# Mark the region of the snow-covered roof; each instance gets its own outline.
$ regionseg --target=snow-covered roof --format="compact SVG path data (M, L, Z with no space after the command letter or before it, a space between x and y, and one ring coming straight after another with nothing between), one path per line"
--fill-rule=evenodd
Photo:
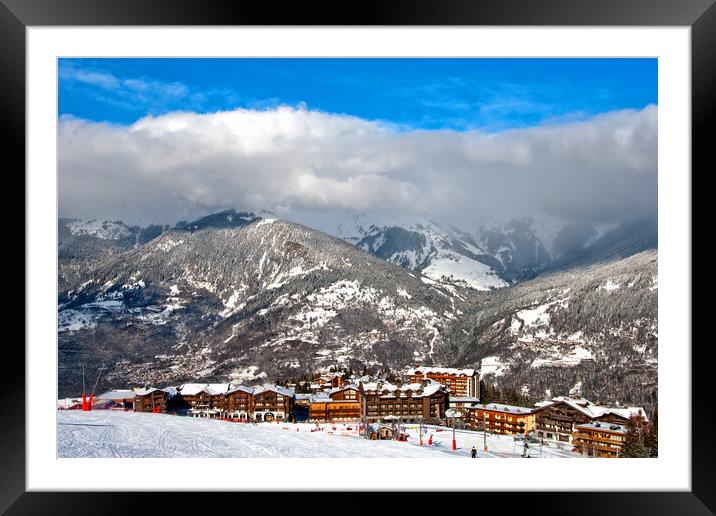
M432 373L437 374L446 374L460 376L475 376L475 370L467 368L463 369L443 367L415 367L407 370L405 374L411 376L417 374L428 374Z
M239 386L234 386L230 389L225 392L226 395L239 391L241 391L249 394L253 394L254 390L253 387L238 385Z
M532 413L535 409L533 408L516 406L494 403L490 403L485 405L478 405L474 408L512 414L517 414L524 415Z
M421 383L407 383L399 386L391 383L385 382L381 384L380 382L373 382L361 384L364 392L379 392L382 396L397 397L407 397L407 392L411 391L413 397L419 397L430 396L441 390L447 390L441 383L430 381L424 385Z
M627 407L612 407L607 409L610 413L619 415L627 419L629 419L634 416L641 416L644 420L649 421L645 411L642 407L636 407L631 406Z
M645 410L641 407L608 407L597 405L583 398L573 398L562 396L558 396L549 401L540 402L536 404L536 408L542 408L559 403L564 403L577 410L589 418L594 419L612 414L628 419L634 416L640 416L648 420Z
M171 398L177 394L178 394L178 390L174 387L173 386L169 386L162 389L162 390L168 393Z
M256 388L253 393L255 395L260 394L267 391L271 391L286 396L293 396L295 392L291 389L275 385L263 385Z
M106 400L122 400L136 397L135 396L135 391L131 389L115 389L103 393L97 396L97 399Z
M144 396L152 393L156 391L163 391L163 389L160 389L151 387L149 388L143 388L135 389L134 393L138 396Z
M608 431L618 433L626 434L627 430L624 425L612 424L601 422L590 422L592 423L581 424L575 425L575 428L586 428L600 430Z
M179 391L184 395L196 395L202 392L212 395L224 394L233 388L230 383L213 383L209 384L205 383L188 383L180 386Z
M182 395L196 395L200 393L205 391L209 384L189 383L180 385L179 390Z
M358 386L354 384L346 384L346 385L339 387L334 388L329 391L329 394L333 394L339 392L350 389L357 390L355 391L360 390Z
M220 394L224 394L231 390L233 386L229 383L213 383L207 385L208 390L209 388L210 393L216 395Z

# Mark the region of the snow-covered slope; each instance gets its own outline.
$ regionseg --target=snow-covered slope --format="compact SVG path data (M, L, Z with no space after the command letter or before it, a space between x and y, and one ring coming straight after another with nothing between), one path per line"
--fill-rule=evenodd
M471 236L447 224L426 220L416 220L389 214L377 216L369 216L365 214L354 214L339 224L334 232L335 235L385 260L409 269L421 272L426 276L436 281L452 283L480 290L505 287L508 283L500 278L495 268L500 265L498 261L479 247Z
M437 281L462 284L477 290L486 290L503 287L507 285L490 266L466 256L451 250L441 250L431 258L429 265L421 271L424 275Z
M582 394L589 399L605 402L626 402L648 404L656 393L658 348L658 273L657 250L639 253L624 259L573 268L566 271L547 274L483 296L457 324L453 332L445 339L452 345L436 350L436 358L459 357L458 364L480 367L482 377L506 387L515 387L539 399L546 396L545 390L550 389L552 395L567 395L578 383Z
M426 283L420 275L384 261L341 240L294 223L266 217L238 227L216 227L218 221L197 230L194 223L162 234L148 243L92 268L59 296L60 361L77 363L76 350L81 347L86 356L109 367L106 377L138 382L213 379L225 381L248 376L278 378L301 374L331 364L404 367L416 360L429 363L436 347L442 343L444 330L459 314L467 296L467 289ZM80 379L72 368L61 371L60 382L70 395Z
M282 457L323 458L469 458L471 446L477 447L479 458L496 458L519 457L522 451L511 436L487 435L488 452L483 451L483 437L482 432L456 431L458 448L455 452L451 448L452 432L446 427L441 428L430 426L424 428L424 446L419 446L419 430L416 425L405 425L409 437L407 442L387 440L369 441L358 435L357 424L323 424L317 432L315 424L264 423L255 425L227 422L211 419L105 410L86 411L58 411L58 457L147 458L167 457L202 458L278 458ZM571 458L580 457L569 450L547 445L531 451L532 456ZM432 445L426 445L432 435Z
M60 395L75 396L82 379L78 363L109 367L103 381L137 382L279 380L334 365L400 368L415 363L480 367L503 383L539 391L545 385L562 386L564 395L579 382L586 397L615 396L602 401L641 401L628 396L653 391L656 380L658 274L655 249L634 256L634 250L657 245L654 225L625 225L596 234L586 231L564 239L577 257L568 270L543 270L541 275L504 287L507 270L527 272L532 266L521 258L541 248L530 222L499 229L480 243L457 229L441 224L395 219L395 225L381 225L359 216L335 230L342 239L271 216L228 210L170 228L156 226L145 242L138 232L112 241L77 229L66 219L60 220L59 313Z

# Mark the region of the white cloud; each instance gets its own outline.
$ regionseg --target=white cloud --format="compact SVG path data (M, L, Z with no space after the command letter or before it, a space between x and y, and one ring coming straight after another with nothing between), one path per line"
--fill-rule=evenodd
M537 218L543 215L571 221L615 222L635 217L655 217L657 197L657 107L614 112L579 121L496 133L441 131L412 131L358 118L283 106L266 110L241 109L207 114L180 112L142 119L128 127L62 117L59 134L60 212L61 216L119 218L133 222L174 222L228 207L277 209L292 212L306 211L367 210L388 207L407 213L420 213L453 221L500 220L527 215Z

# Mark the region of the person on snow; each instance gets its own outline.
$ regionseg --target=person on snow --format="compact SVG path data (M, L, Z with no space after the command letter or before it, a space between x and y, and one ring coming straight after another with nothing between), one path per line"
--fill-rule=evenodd
M471 458L476 458L476 453L477 451L474 445L471 450Z

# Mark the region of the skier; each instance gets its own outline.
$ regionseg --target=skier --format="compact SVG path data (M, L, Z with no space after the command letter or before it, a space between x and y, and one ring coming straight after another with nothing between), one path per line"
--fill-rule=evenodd
M476 449L474 445L471 450L471 458L476 458Z

